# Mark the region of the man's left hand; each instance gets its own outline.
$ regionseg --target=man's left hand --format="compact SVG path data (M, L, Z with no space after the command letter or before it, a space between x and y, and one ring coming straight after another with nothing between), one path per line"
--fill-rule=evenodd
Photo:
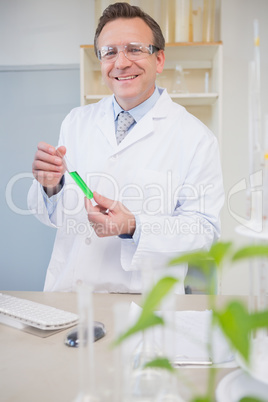
M119 235L126 234L133 235L136 227L136 223L134 215L120 202L109 199L101 195L94 191L94 199L97 204L94 207L89 199L85 198L85 207L88 214L88 219L90 223L98 237L103 237Z

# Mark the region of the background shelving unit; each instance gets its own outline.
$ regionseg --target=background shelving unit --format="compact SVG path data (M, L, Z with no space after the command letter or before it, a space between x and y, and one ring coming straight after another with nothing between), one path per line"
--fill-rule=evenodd
M167 43L165 51L166 58L164 70L157 78L157 84L162 87L166 88L174 101L186 107L187 110L206 124L214 133L217 137L221 146L222 97L222 42L188 42L186 43ZM111 94L102 81L100 69L100 63L95 54L93 45L82 45L80 48L80 73L81 95L81 106L99 101L103 97ZM173 93L175 74L175 68L178 63L183 69L188 92L182 93ZM207 83L205 78L207 73L209 78Z

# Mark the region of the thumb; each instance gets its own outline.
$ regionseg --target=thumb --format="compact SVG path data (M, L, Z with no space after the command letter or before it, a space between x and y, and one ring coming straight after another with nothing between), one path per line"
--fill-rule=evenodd
M85 208L88 213L92 212L92 204L90 200L86 197L84 197L84 202Z
M61 157L65 157L64 156L66 153L66 148L65 146L61 146L56 149L56 153Z
M95 191L94 190L93 196L94 194L94 200L95 200L97 204L106 209L112 210L115 209L117 202L114 200L112 200L101 195Z

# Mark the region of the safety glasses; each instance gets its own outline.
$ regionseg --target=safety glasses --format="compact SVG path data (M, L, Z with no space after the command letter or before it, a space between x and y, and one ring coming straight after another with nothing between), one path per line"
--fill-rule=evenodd
M112 63L116 61L118 57L120 52L124 53L125 57L132 61L135 61L147 58L148 57L160 49L153 45L146 45L142 43L137 43L133 42L128 44L124 45L117 46L117 45L104 46L99 49L97 54L100 61L104 63Z

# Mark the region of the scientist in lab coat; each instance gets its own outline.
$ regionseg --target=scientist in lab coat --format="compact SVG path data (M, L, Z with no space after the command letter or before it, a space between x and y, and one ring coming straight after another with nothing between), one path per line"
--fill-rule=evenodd
M34 181L28 195L28 206L42 223L58 229L50 263L47 272L44 291L72 291L78 281L92 285L97 292L141 293L141 269L145 260L150 260L153 266L165 265L171 258L188 251L207 249L219 238L220 232L219 216L224 197L217 140L207 127L178 104L173 102L165 89L158 88L155 83L156 76L162 72L165 59L164 49L165 43L161 30L157 23L140 9L125 3L116 3L107 8L100 19L94 41L96 54L100 60L102 76L105 83L113 92L112 96L106 97L97 103L76 108L69 113L62 124L57 151L54 146L41 142L34 157L33 168ZM133 121L124 139L117 141L118 116L121 111L128 111ZM66 163L69 170L76 170L94 193L94 199L86 199L83 193L66 171ZM173 274L180 279L176 291L184 294L183 281L187 272L187 266L173 267Z

